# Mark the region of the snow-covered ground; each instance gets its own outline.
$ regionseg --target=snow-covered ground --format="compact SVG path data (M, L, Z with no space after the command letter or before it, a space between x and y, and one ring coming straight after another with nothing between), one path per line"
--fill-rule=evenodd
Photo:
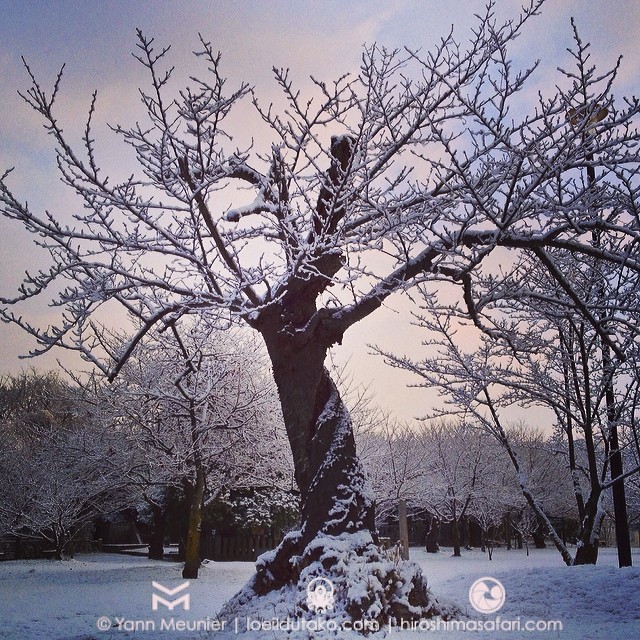
M191 631L187 627L196 623L215 628L217 613L224 602L242 586L254 571L251 563L205 563L200 578L172 596L152 586L154 580L170 590L182 585L181 565L127 556L92 554L69 561L14 561L0 563L0 638L15 640L108 640L133 637L148 640L159 638L279 638L288 636L284 631L243 631L247 621L239 621L237 635L234 621L227 621L225 631ZM368 636L371 640L440 637L455 640L466 638L489 640L512 638L579 640L632 640L640 637L640 568L617 569L615 550L602 549L598 566L566 568L554 550L532 551L528 558L524 552L496 550L492 561L479 551L465 552L462 558L452 558L449 549L429 556L420 549L411 549L412 559L422 564L435 595L457 602L467 614L467 630L383 630ZM468 593L473 581L485 576L495 577L504 585L506 596L504 606L495 614L485 615L475 612L469 604ZM172 611L160 602L157 611L152 610L153 592L171 602L188 593L190 609L186 610L178 603ZM541 628L548 621L560 622L563 630L524 631L525 623L532 622ZM323 638L327 633L307 631L290 634L292 638ZM363 637L351 632L339 631L339 638ZM163 620L174 628L168 631L160 631ZM634 563L640 566L640 551L634 550ZM477 631L480 622L490 628ZM111 627L102 632L100 626Z

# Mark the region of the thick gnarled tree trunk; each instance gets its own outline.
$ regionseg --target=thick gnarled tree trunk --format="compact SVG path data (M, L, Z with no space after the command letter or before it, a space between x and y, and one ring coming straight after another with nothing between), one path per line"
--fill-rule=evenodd
M367 489L363 470L357 456L351 420L334 382L324 365L327 349L317 340L299 340L281 330L264 333L280 398L286 428L293 455L296 480L302 496L302 526L295 542L295 555L302 555L306 547L320 535L339 536L344 533L371 532L375 540L374 504L372 496ZM259 590L269 590L291 581L293 575L290 560L293 551L290 540L279 549L267 571L260 573Z
M303 496L302 512L305 525L303 542L307 543L322 531L331 535L363 528L372 529L374 525L372 498L363 492L364 486L363 471L357 457L350 416L329 373L324 367L316 348L311 348L311 353L287 354L274 360L274 372L278 386L288 434L294 449L296 479ZM332 521L327 523L321 514L330 511L334 513ZM297 366L291 365L297 359Z
M311 335L293 332L283 324L280 317L271 317L271 324L264 324L260 329L267 345L280 398L284 420L293 455L296 479L302 495L302 520L300 530L287 535L277 549L262 556L257 563L257 572L251 583L227 605L225 613L237 616L241 607L250 606L257 596L266 596L273 591L290 589L293 593L286 599L295 602L296 615L307 616L315 615L307 600L306 588L312 579L321 576L330 580L335 590L335 607L330 615L358 620L374 620L380 625L402 618L406 620L437 615L447 618L457 613L453 608L445 609L428 592L426 580L418 566L409 562L393 562L377 544L374 501L357 454L350 415L324 363L329 343L322 327Z

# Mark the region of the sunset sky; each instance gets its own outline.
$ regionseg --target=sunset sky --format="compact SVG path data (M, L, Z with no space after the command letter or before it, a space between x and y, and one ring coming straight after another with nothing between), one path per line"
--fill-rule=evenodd
M296 1L292 0L236 1L150 1L128 0L74 1L0 0L0 172L15 166L9 186L35 210L65 211L70 205L69 196L58 182L51 142L38 118L16 94L28 87L28 78L20 60L22 55L49 91L61 64L66 63L60 98L63 128L78 141L93 89L99 90L96 122L129 125L141 116L137 87L147 82L141 67L132 57L137 27L157 39L159 47L171 44L177 79L188 77L199 32L223 53L223 68L232 87L244 81L255 87L257 97L266 104L278 97L271 67L289 67L293 78L304 88L308 75L328 80L358 69L363 44L379 43L388 47L429 48L453 26L459 41L468 41L474 13L484 10L485 0L364 0ZM618 54L624 55L616 94L640 93L640 1L547 0L541 16L534 18L513 48L517 64L523 66L540 59L542 65L531 81L532 101L537 90L551 89L559 77L555 68L571 66L566 48L571 45L570 17L575 17L583 39L592 42L593 61L604 69L613 64ZM408 318L387 308L351 330L336 357L343 362L350 358L355 380L370 385L377 401L405 419L426 413L430 400L429 393L404 388L410 378L388 369L378 358L368 355L367 342L404 353L417 353L418 334L410 328ZM13 296L25 271L47 266L47 255L35 250L30 237L19 226L0 218L0 296ZM17 356L28 351L30 343L16 328L0 324L0 373L12 372L32 364L42 369L55 365L56 353L34 361L19 361ZM104 126L98 126L98 155L103 161L105 172L132 169L131 157L121 157L122 147ZM34 324L45 325L56 318L44 298L40 304L31 304L22 311ZM498 0L497 15L514 17L521 4L520 0Z

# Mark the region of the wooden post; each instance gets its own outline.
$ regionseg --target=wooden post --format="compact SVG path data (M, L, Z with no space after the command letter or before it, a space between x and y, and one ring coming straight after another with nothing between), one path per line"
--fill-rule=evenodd
M409 550L408 527L407 518L406 501L400 498L398 506L399 530L401 549L401 555L404 560L409 560Z

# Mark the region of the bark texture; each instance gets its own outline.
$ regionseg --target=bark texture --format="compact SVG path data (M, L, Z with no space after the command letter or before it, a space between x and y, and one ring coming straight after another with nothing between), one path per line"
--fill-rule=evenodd
M185 554L185 563L182 573L182 577L186 579L197 579L200 565L200 544L202 512L202 507L205 485L205 476L203 468L198 468L196 475L196 484L194 488L190 507Z
M326 350L314 339L301 344L279 331L267 343L283 412L284 420L293 454L296 480L302 496L302 526L298 536L284 540L272 561L259 572L256 587L259 592L265 593L292 580L294 573L290 560L294 556L304 556L306 547L320 535L337 536L346 533L370 532L375 543L375 516L373 499L367 488L363 469L357 456L351 419L336 387L324 365Z
M283 317L292 318L291 313L271 317L271 323L261 326L272 364L294 462L295 474L302 496L302 521L300 530L288 534L278 548L258 558L254 580L226 606L226 615L244 615L256 605L256 598L273 598L276 593L290 593L284 599L295 604L293 615L303 617L316 615L308 606L306 589L311 580L319 576L329 578L335 589L336 606L331 615L336 618L356 620L376 620L378 624L439 615L446 619L457 614L457 610L441 606L430 594L426 580L418 566L406 561L394 561L379 547L375 527L375 506L356 449L351 419L336 386L324 364L328 346L336 340L321 322L312 334L291 332L290 326L283 326ZM287 310L300 312L305 307L299 300ZM298 322L306 318L297 315Z

